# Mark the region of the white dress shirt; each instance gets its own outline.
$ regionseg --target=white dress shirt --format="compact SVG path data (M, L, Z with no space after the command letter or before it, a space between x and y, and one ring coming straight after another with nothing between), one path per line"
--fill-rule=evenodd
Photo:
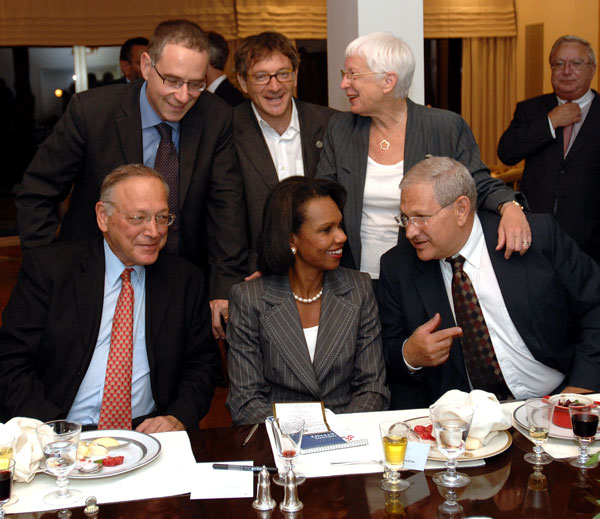
M564 374L539 362L532 355L512 322L505 303L491 262L479 218L476 214L470 237L458 254L465 258L464 271L470 278L478 298L501 370L507 385L517 400L548 394L559 386L564 379ZM451 283L453 274L451 265L443 259L439 261L451 308L454 313Z
M104 388L106 369L108 360L113 319L116 306L122 285L121 274L126 267L111 250L104 240L105 268L103 308L99 332L93 355L69 413L66 419L85 425L98 424ZM135 265L130 277L134 292L134 309L132 385L132 418L149 414L155 410L155 404L151 390L150 373L145 340L145 267Z
M289 126L283 134L281 135L274 129L261 117L253 103L251 103L253 111L266 142L276 170L278 177L280 181L291 176L304 176L301 139L298 112L293 99L292 100L292 114Z
M207 86L206 90L214 94L216 90L220 85L227 77L224 73L222 75L215 79L211 84Z

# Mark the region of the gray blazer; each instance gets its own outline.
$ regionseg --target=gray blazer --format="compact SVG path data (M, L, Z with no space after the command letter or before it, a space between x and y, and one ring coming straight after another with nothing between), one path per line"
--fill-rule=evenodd
M248 240L250 248L250 273L256 270L258 240L262 229L264 206L271 190L279 181L270 152L252 109L249 99L234 109L234 143L243 178L247 212ZM298 113L301 136L302 154L305 176L310 179L315 176L316 169L323 144L323 136L330 118L336 111L330 108L295 100Z
M408 171L413 165L430 155L451 157L464 164L473 176L477 187L479 207L496 212L499 204L515 199L515 193L501 181L490 177L489 170L480 159L480 152L469 127L461 116L449 111L418 105L407 98L408 110L404 158L404 172ZM342 261L342 265L360 270L361 248L360 230L362 215L364 189L368 157L370 118L346 112L334 115L331 119L324 138L324 146L317 169L317 177L328 178L344 185L348 192L348 199L343 211L345 230L348 237Z
M230 292L230 319L228 327L230 392L226 403L235 424L259 423L272 413L272 403L290 401L324 401L325 406L337 413L375 411L387 408L389 401L389 391L385 384L385 373L380 334L380 323L370 277L365 274L342 268L325 272L322 304L314 362L311 362L296 304L292 294L287 275L274 275L235 285Z

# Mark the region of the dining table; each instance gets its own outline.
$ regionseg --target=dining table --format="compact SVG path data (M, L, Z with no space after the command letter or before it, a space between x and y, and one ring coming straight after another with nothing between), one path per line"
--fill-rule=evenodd
M258 511L252 508L253 497L191 499L189 491L176 495L136 497L136 485L148 485L155 478L162 478L161 489L177 474L177 459L170 459L170 465L151 463L144 468L147 480L136 479L136 471L112 477L112 492L119 492L118 501L99 500L99 510L96 516L85 515L83 502L67 510L52 510L11 513L10 507L6 509L7 517L16 519L53 518L149 519L153 517L175 519L283 518L294 519L346 519L391 518L421 519L451 517L508 519L529 518L593 518L600 513L600 467L582 470L571 466L566 458L556 458L550 464L535 468L522 457L533 448L525 429L513 422L513 427L509 429L506 450L485 459L485 465L458 468L470 476L471 484L457 491L457 499L464 512L463 516L445 515L438 510L445 498L446 489L438 487L431 478L439 470L403 471L401 475L412 484L406 492L387 492L379 488L383 467L370 467L366 472L354 467L353 473L340 473L307 478L297 489L298 497L304 506L300 512L284 513L277 507L270 511ZM276 462L265 424L260 425L247 444L243 445L252 427L248 425L187 431L186 442L177 441L177 446L189 442L193 456L192 464L249 460L255 465L274 466ZM362 413L354 417L354 424L375 424L387 417L421 416L426 410ZM577 452L576 443L571 440L554 440L555 452ZM189 467L181 468L190 484L197 488L212 483L200 478L195 478ZM271 495L279 505L284 499L284 488L271 483ZM17 484L14 489L26 501L25 484ZM510 407L511 414L523 403L513 403ZM95 492L93 485L86 488L90 495ZM160 456L175 452L172 447ZM254 494L258 477L254 475ZM305 459L303 467L309 468ZM165 490L165 494L177 492Z

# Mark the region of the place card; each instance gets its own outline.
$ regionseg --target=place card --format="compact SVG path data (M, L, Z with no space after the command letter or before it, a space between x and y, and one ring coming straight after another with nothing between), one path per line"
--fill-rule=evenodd
M425 467L431 445L422 443L408 441L406 450L403 469L412 470L423 471Z

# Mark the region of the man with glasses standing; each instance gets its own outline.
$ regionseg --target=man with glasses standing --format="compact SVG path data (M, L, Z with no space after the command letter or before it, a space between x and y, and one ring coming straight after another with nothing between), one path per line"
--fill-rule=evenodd
M186 20L164 21L156 27L148 49L141 57L142 81L96 89L76 95L51 135L42 145L25 173L17 201L19 234L24 249L47 244L55 240L59 223L61 240L85 239L97 233L94 209L102 179L118 165L130 163L142 163L159 171L170 185L169 205L171 210L177 217L169 233L168 250L184 257L200 267L209 281L208 291L213 312L213 334L217 337L225 336L220 317L227 317L227 299L230 286L242 280L247 273L247 257L245 211L242 182L233 148L231 108L217 96L204 91L208 61L208 43L205 35L197 25ZM57 205L72 192L69 207L61 223Z
M213 394L218 353L210 332L210 316L202 272L186 260L162 250L175 219L167 202L168 185L156 171L140 164L119 166L104 178L94 213L101 236L78 242L65 241L25 251L21 274L4 312L0 340L0 422L15 416L33 417L44 421L65 418L87 426L105 429L134 429L147 433L197 428L199 420L208 412Z
M498 156L505 164L514 165L525 158L525 166L520 186L528 201L532 211L553 214L565 232L571 236L584 251L600 263L600 95L589 88L596 69L596 59L590 43L579 37L569 35L558 38L551 49L549 60L552 71L551 79L554 92L517 103L513 120L499 141Z
M261 232L264 205L270 190L282 179L298 175L313 178L323 144L322 139L330 117L335 111L329 108L297 100L293 97L297 82L297 77L300 60L298 52L284 35L274 32L265 32L245 39L235 53L235 69L240 86L249 99L234 109L234 142L243 177L248 215L249 243L251 251L250 260L250 273L256 270L258 238Z
M420 408L429 406L447 391L479 389L494 393L499 399L540 397L562 391L577 393L594 392L600 390L600 328L600 267L575 244L548 214L527 214L533 238L528 254L511 256L507 261L496 247L499 215L476 210L477 194L474 179L464 165L448 157L430 157L416 164L405 174L401 183L400 223L404 230L397 245L382 256L378 294L387 377L392 395L392 408Z

